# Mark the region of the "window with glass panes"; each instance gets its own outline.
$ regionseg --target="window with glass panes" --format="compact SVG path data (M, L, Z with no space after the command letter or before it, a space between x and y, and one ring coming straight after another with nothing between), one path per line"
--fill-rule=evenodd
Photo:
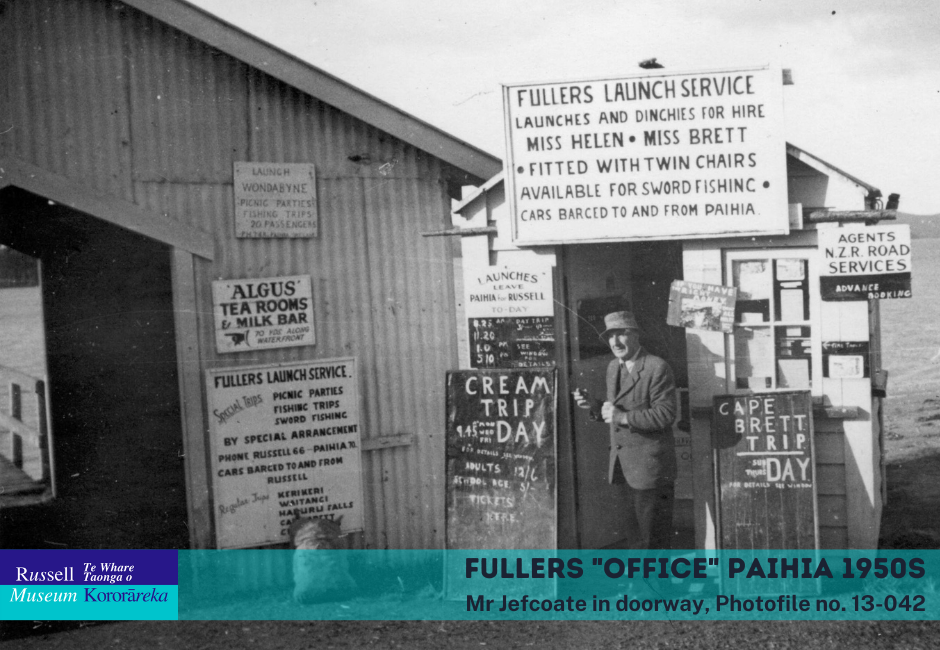
M815 271L815 251L811 249L792 249L764 250L727 251L726 258L727 282L738 289L733 332L729 349L729 390L736 392L784 390L810 390L815 394L821 394L821 384L818 280Z

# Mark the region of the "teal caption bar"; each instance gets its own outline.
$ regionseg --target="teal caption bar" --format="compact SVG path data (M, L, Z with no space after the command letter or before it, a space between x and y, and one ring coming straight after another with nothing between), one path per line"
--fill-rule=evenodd
M14 585L0 585L0 597L2 618L8 620L178 620L179 594L177 585L92 586L84 585Z
M937 620L940 616L940 551L685 551L554 551L550 550L350 551L229 550L179 552L180 619L209 620L830 620Z

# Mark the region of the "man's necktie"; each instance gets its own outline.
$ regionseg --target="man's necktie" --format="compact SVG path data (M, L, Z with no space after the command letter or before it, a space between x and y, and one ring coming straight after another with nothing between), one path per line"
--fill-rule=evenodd
M627 369L626 364L621 362L619 365L620 366L618 375L617 386L616 394L620 394L622 387L626 385L630 373Z

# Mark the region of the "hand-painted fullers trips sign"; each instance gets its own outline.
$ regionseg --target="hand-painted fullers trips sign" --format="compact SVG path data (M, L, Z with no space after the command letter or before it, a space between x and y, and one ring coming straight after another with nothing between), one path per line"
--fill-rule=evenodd
M650 74L561 82L504 85L503 93L508 157L506 172L515 243L538 244L772 234L787 234L789 227L784 142L782 124L782 72L766 67L686 73Z
M205 373L210 427L210 460L213 490L213 509L218 548L242 548L288 541L288 526L295 516L340 519L343 532L363 530L363 515L357 363L355 359L344 358L275 365L218 369Z

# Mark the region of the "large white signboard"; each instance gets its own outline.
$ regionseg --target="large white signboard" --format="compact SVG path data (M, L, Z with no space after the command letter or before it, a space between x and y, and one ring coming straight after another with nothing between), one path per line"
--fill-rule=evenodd
M243 352L253 350L311 345L315 344L312 291L310 276L286 276L277 278L224 280L212 282L216 347L219 353Z
M507 184L516 244L545 244L617 240L666 239L733 235L784 234L789 231L782 111L782 72L765 67L690 73L642 74L615 78L553 83L505 85L503 93L507 140Z
M340 518L343 532L362 530L363 522L357 365L354 359L333 359L289 364L212 370L205 373L209 407L211 464L217 543L218 548L242 548L288 541L288 525L296 513L304 517Z
M234 162L235 229L237 238L280 238L313 237L318 235L318 217L316 191L316 177L314 165L305 163L243 162Z

